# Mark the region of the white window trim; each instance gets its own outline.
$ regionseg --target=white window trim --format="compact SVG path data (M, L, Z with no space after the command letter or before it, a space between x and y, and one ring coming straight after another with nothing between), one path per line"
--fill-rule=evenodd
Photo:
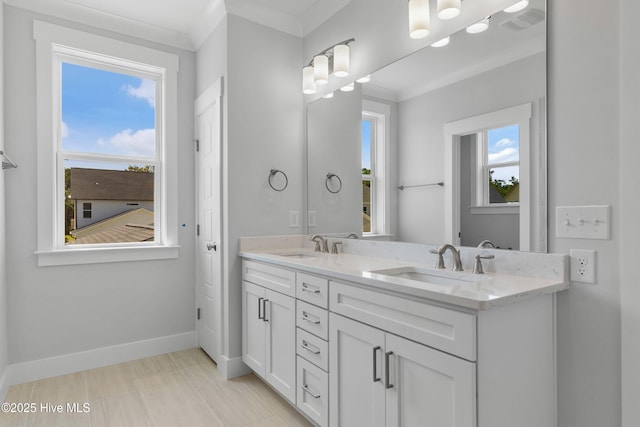
M179 63L175 55L39 21L34 21L33 35L36 41L37 87L38 98L37 113L37 222L38 237L37 250L38 266L81 264L177 258L179 253L177 218L178 205L177 184L177 78ZM141 70L148 63L154 70L163 69L164 83L160 98L164 104L159 108L165 114L156 125L162 133L163 148L161 158L164 169L157 180L156 190L162 189L159 233L155 242L111 245L65 245L60 239L60 224L64 224L64 213L56 202L56 193L65 183L56 174L58 158L55 144L61 135L59 112L54 103L59 101L54 82L54 68L56 52L64 51L65 47L78 51L92 52L86 57L97 56L112 59L115 65L119 62L139 64Z
M480 130L476 135L476 144L477 148L476 159L476 166L475 187L475 192L472 196L471 204L472 208L478 208L495 207L496 209L471 210L472 213L481 213L485 214L492 213L517 213L517 209L520 203L519 202L499 203L490 204L490 192L489 183L490 169L500 167L516 166L520 167L520 160L516 161L490 163L488 160L488 129ZM496 128L488 128L490 130Z
M380 236L390 234L390 224L391 220L390 209L390 182L388 178L388 172L390 169L390 142L390 120L391 110L390 105L365 99L363 101L363 118L370 120L375 124L375 129L372 129L372 133L376 136L374 146L372 150L373 155L371 168L374 181L372 183L372 221L370 233L363 233L363 236Z

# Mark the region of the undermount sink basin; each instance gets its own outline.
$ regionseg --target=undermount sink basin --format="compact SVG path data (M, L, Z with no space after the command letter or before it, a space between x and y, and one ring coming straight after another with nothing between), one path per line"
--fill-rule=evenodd
M472 284L487 280L485 276L477 276L458 272L412 267L400 267L395 268L369 271L370 273L415 281L437 285L448 286L456 286Z

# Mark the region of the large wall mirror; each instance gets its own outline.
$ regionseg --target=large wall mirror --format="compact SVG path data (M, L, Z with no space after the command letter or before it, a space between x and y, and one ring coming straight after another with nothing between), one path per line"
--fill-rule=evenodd
M446 46L425 48L371 74L370 81L357 86L354 92L337 92L334 98L317 100L307 105L308 183L307 194L308 232L335 235L356 233L359 237L430 244L452 243L465 246L475 246L488 239L499 248L545 252L547 248L546 195L546 14L545 0L531 0L527 8L518 12L491 11L488 30L478 34L469 34L464 30L450 35Z

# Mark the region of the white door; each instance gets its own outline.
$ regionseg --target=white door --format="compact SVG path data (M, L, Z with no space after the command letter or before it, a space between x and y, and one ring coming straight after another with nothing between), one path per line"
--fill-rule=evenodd
M266 351L265 380L292 403L296 402L295 394L296 388L296 350L295 346L296 320L296 304L294 298L267 289L266 294L266 311L264 316L266 324Z
M265 314L266 310L265 293L265 288L243 280L242 287L242 361L255 372L264 378L265 374L266 346L266 327Z
M475 364L391 334L386 334L386 350L389 355L389 380L386 391L386 427L419 427L426 426L459 427L474 427L476 423L476 401Z
M385 426L385 394L384 379L385 333L377 329L332 313L329 321L330 335L330 367L329 371L330 395L329 411L330 415L330 426L335 427L349 427L356 426L379 427Z
M220 156L221 144L220 83L218 82L195 101L197 150L196 154L197 188L197 288L196 292L198 345L214 360L218 360L221 353L222 323L222 305L221 236L221 165Z

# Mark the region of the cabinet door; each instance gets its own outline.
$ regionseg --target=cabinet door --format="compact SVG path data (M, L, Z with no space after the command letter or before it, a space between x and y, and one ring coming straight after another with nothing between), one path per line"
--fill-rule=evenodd
M296 388L296 351L295 347L296 317L295 299L291 297L266 289L266 311L264 316L266 325L266 353L265 380L290 401L295 404L296 398L295 392Z
M242 315L243 321L242 326L243 332L242 336L243 356L243 362L255 372L263 377L265 376L265 350L266 342L265 340L266 322L262 319L264 310L265 289L261 287L245 281L243 281L242 304Z
M475 363L470 362L399 337L391 334L386 334L386 350L388 357L389 383L386 390L386 427L422 427L426 425L437 427L476 427L476 382Z
M332 313L329 321L330 335L329 347L330 355L329 377L330 387L330 426L335 427L349 427L356 426L381 427L385 425L385 390L383 382L383 366L385 347L384 332L371 327Z

